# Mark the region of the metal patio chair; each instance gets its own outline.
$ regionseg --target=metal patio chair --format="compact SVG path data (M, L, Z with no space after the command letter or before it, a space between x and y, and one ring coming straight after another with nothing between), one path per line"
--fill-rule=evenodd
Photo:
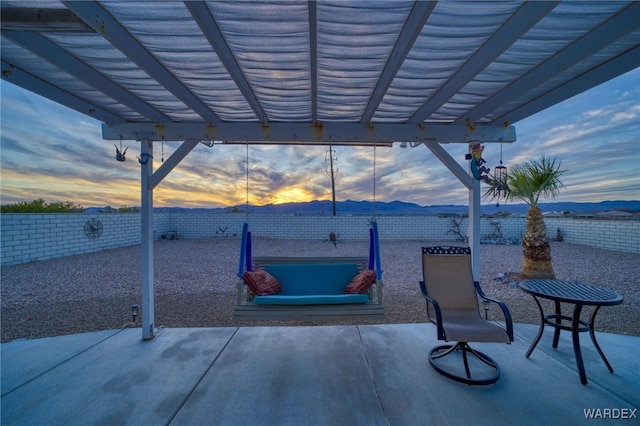
M437 326L437 339L457 343L439 346L432 349L429 354L429 361L432 367L441 374L451 379L471 385L488 385L496 382L500 376L500 368L492 358L470 347L469 342L500 342L510 344L513 340L513 327L510 313L504 302L485 296L478 282L473 280L470 247L437 246L439 247L422 247L423 281L420 282L421 291L426 300L427 315L430 321ZM481 317L478 298L497 304L505 317L504 328L495 322L489 321ZM464 368L463 374L459 359L461 355ZM475 372L481 372L472 374L472 367ZM459 360L453 361L457 356Z

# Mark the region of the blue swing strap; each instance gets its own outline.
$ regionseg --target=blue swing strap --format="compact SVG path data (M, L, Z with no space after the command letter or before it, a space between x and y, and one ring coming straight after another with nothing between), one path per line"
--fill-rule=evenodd
M251 234L252 234L249 230L247 233L246 256L245 254L246 263L246 267L245 270L248 271L252 271L252 247Z
M374 233L373 228L369 228L369 248L368 265L368 269L372 270L375 269L375 249L373 239L374 241Z
M245 270L250 270L250 267L245 269L246 265L251 261L246 257L250 257L250 251L251 246L250 239L250 233L248 230L248 223L244 223L243 225L241 241L240 255L237 276L241 279L244 275Z
M381 280L383 271L381 265L379 238L377 223L376 221L372 221L369 231L370 243L369 248L368 269L374 269L376 272L376 278ZM242 233L240 254L237 277L242 278L244 275L244 271L252 271L252 254L251 233L248 229L248 224L244 222Z
M371 227L369 230L370 241L369 252L369 260L368 269L375 269L376 273L376 277L379 281L382 277L382 273L380 252L379 239L379 235L378 230L377 223L374 219L371 223Z

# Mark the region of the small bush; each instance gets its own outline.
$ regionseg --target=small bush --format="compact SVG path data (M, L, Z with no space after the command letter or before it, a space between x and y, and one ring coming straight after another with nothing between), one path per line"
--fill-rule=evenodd
M69 201L48 203L42 198L28 202L24 201L0 206L0 212L3 213L81 213L85 210L81 205L77 205Z

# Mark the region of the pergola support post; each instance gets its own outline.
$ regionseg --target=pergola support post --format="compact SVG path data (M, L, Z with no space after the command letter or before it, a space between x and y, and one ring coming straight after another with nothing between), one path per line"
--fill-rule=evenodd
M154 264L153 241L153 187L151 184L151 179L153 172L153 141L144 139L141 143L141 238L142 264L142 340L150 340L154 338Z
M473 179L472 188L469 189L469 222L468 231L469 245L472 255L471 259L472 263L473 280L480 281L480 229L481 207L480 200L481 196L480 181Z
M480 182L472 177L470 171L466 170L438 143L423 143L469 190L469 212L468 243L471 250L472 271L474 280L479 280L480 276L480 195Z

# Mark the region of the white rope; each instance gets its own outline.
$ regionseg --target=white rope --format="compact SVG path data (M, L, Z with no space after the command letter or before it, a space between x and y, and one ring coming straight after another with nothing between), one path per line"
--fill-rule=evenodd
M374 142L373 159L373 179L372 188L373 195L372 214L372 218L375 219L376 213L375 209L376 197L376 150L377 146Z
M248 223L249 207L249 142L247 139L246 146L246 196L245 217L245 222Z

